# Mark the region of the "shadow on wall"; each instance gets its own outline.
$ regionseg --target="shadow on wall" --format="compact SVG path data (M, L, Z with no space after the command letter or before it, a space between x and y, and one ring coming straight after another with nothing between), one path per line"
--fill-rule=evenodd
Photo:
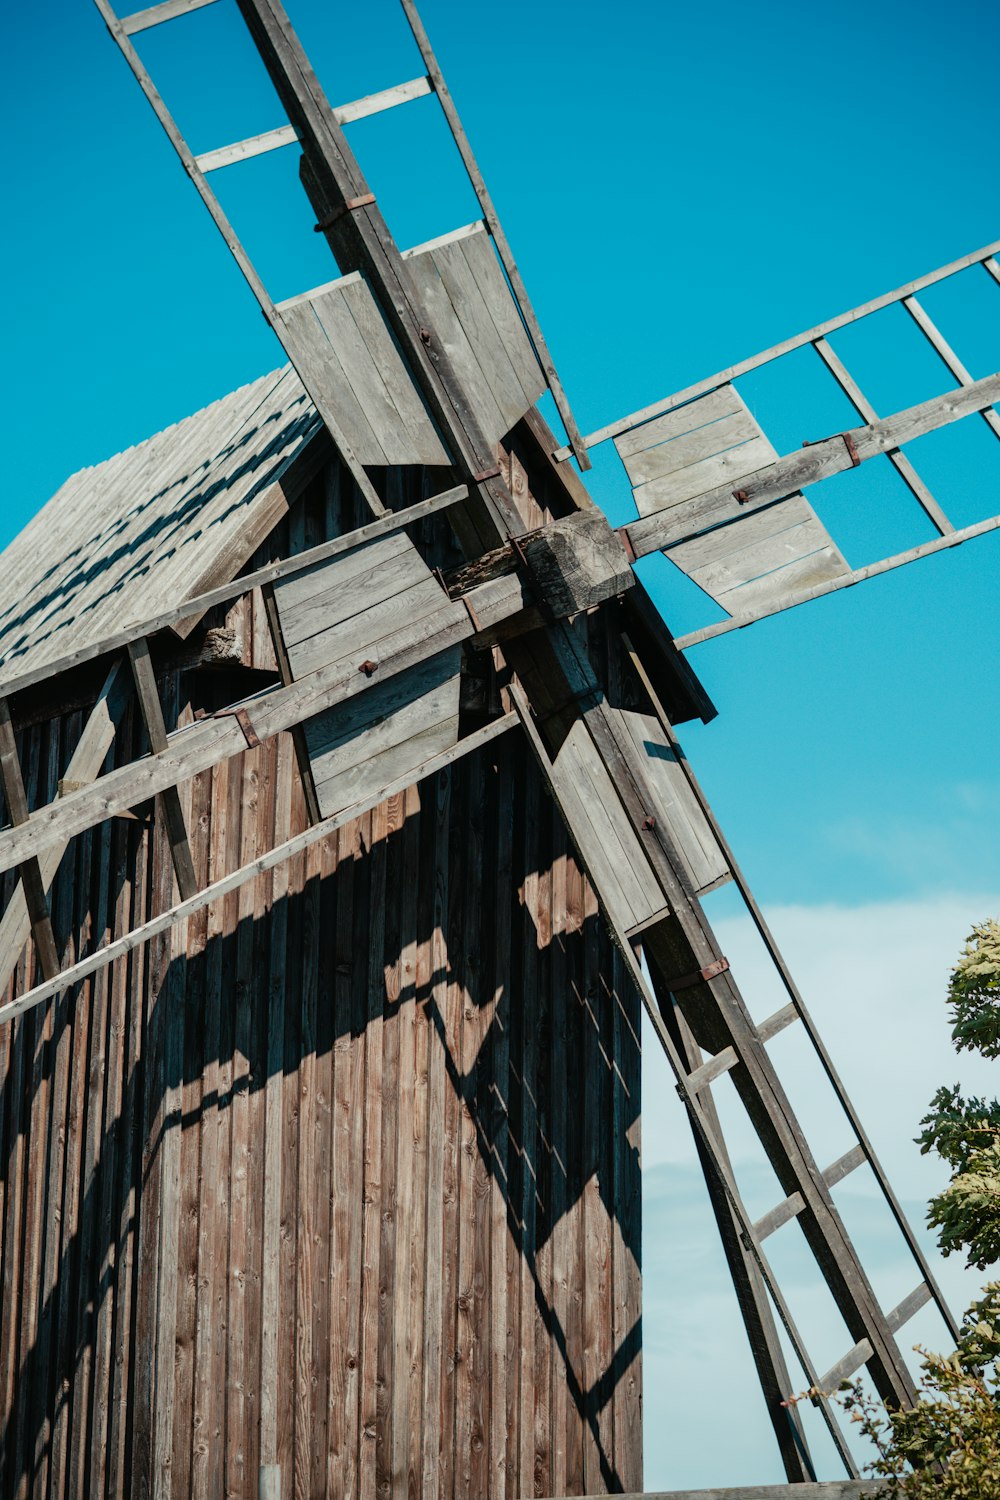
M156 1474L169 1494L255 1494L258 1463L280 1462L288 1493L553 1494L641 1487L638 1093L638 1004L525 749L507 736L190 920L183 956L155 943L47 1011L31 1012L0 1040L2 1277L0 1495L152 1493ZM244 862L302 823L289 743L282 738L195 782L190 825L201 880ZM162 836L121 824L77 853L77 869L56 884L54 918L83 945L135 924L170 899L170 869Z

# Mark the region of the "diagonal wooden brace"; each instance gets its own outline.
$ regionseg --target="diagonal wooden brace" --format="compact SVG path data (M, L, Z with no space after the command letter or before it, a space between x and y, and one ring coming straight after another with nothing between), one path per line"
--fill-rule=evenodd
M37 857L30 857L19 866L21 888L42 973L45 979L55 978L60 966L57 946L46 895L45 885ZM11 820L16 826L27 822L29 817L27 801L7 698L0 698L0 775Z

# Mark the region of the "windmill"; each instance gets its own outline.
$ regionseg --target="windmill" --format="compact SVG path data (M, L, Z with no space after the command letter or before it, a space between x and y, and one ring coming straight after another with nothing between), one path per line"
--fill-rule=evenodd
M802 1419L785 1400L805 1380L825 1391L864 1366L887 1401L912 1401L913 1383L895 1334L929 1300L955 1332L945 1303L762 915L680 749L675 724L715 712L681 653L693 645L996 528L1000 516L955 530L903 451L913 438L969 416L998 430L999 375L975 381L919 303L921 289L976 264L1000 282L993 245L583 437L579 431L504 233L415 7L402 0L426 73L361 100L331 108L279 4L242 0L239 6L289 123L196 157L187 149L132 40L215 0L171 0L121 20L100 0L97 6L290 359L304 392L287 376L250 388L229 408L79 484L61 503L107 519L106 534L140 543L113 507L125 491L170 495L186 462L199 460L218 420L255 424L248 478L237 442L219 460L218 505L205 488L198 519L214 547L210 568L191 576L183 549L151 571L145 613L122 616L114 590L88 597L89 580L38 564L39 527L10 551L25 586L18 619L4 622L3 782L10 826L0 841L3 870L16 872L0 945L15 960L30 930L40 979L17 983L0 1017L10 1023L146 945L426 778L515 735L527 745L597 899L610 943L602 962L644 1003L689 1115L778 1445L790 1482L813 1477ZM481 207L482 220L401 253L344 134L350 122L432 93L440 105ZM172 863L146 913L76 962L65 963L48 889L66 844L118 816L147 821L153 797ZM308 827L205 884L191 817L177 787L288 730L294 738ZM292 146L302 151L302 182L339 275L288 300L273 302L211 188L211 175L239 159ZM185 640L195 621L258 590L279 677L172 731L157 683L164 631ZM938 539L853 571L807 499L808 486L886 454L938 532ZM837 329L899 301L956 378L955 391L889 417L878 417L828 341ZM814 348L858 413L858 426L779 456L738 392L739 377L806 346ZM88 665L103 673L87 751L63 768L58 796L31 798L15 738L32 695ZM868 1166L914 1259L915 1290L895 1308L881 1308L830 1193L849 1171ZM809 1150L766 1048L789 1025L804 1028L857 1138L852 1150L823 1169ZM829 1370L814 1365L766 1252L769 1236L797 1223L847 1329L845 1353ZM698 898L727 880L742 894L789 997L777 1014L755 1025ZM763 1218L751 1219L730 1165L710 1085L730 1078L778 1176L783 1196ZM725 622L673 639L651 606L632 564L661 550L729 613ZM329 533L246 571L260 543L333 452L338 485ZM633 490L639 519L613 531L577 476L602 441L613 441ZM101 770L125 698L134 693L146 735L112 771ZM150 1488L163 1490L171 1434L150 1424ZM149 1406L167 1382L175 1350L163 1340L143 1392ZM560 446L534 409L544 389L552 392L568 441ZM829 1401L817 1401L849 1474L856 1466ZM53 575L82 607L66 620L53 600ZM165 1265L161 1226L147 1214L143 1231ZM571 1398L600 1410L599 1379ZM260 1437L265 1484L282 1468ZM802 1370L788 1372L779 1326ZM603 1485L629 1472L618 1454ZM475 1088L475 1061L455 1084ZM579 1490L586 1470L562 1476ZM556 1314L549 1336L566 1336Z

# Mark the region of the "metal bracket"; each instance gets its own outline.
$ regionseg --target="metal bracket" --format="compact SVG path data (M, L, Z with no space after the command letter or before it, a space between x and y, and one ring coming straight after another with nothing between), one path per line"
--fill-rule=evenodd
M630 564L634 565L637 560L636 554L629 535L627 526L622 526L615 529L615 533L619 539L622 545Z
M668 981L666 987L672 993L692 987L697 984L709 981L730 969L730 964L728 958L722 957L707 966L695 972L686 974Z
M471 623L476 634L480 634L484 628L470 599L465 595L460 595L457 601L463 604L468 614Z
M850 433L845 431L831 436L840 437L843 441L851 459L852 467L858 467L862 462ZM803 447L813 446L832 440L831 437L819 440L803 440Z
M349 199L337 208L325 219L313 225L314 232L325 232L333 227L344 214L374 204L376 200L374 194L368 193L358 197Z
M234 717L242 730L248 748L258 748L262 742L257 734L248 712L244 706L236 709L225 709L219 711L211 717L220 718L228 716Z

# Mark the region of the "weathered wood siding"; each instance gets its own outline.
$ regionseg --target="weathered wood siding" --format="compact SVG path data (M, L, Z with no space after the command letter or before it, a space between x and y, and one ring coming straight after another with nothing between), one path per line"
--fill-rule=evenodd
M194 918L182 929L0 1032L0 1495L256 1496L259 1463L280 1464L282 1496L524 1496L641 1488L638 1008L528 753L511 734ZM162 829L119 820L75 842L55 883L52 908L59 941L79 953L168 903L174 875ZM293 743L285 735L198 778L184 793L198 879L221 875L305 824ZM83 722L79 713L25 730L23 758L32 802L52 793ZM168 718L181 690L176 673L163 684ZM138 732L130 714L118 739L124 755ZM32 958L21 957L16 988L32 982Z

